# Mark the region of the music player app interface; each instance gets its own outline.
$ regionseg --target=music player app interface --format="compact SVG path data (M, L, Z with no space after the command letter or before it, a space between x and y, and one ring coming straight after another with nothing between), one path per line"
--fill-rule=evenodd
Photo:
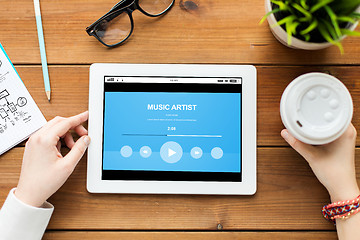
M109 172L119 171L137 173L141 173L138 179L158 179L162 176L169 180L176 176L180 177L179 173L198 174L224 173L237 174L241 173L241 90L226 92L214 92L220 84L182 84L180 89L175 89L179 84L147 84L106 82L104 95L103 158L103 177ZM237 84L239 90L242 84ZM217 180L213 174L212 180ZM133 91L140 88L142 91ZM157 89L160 85L162 89Z

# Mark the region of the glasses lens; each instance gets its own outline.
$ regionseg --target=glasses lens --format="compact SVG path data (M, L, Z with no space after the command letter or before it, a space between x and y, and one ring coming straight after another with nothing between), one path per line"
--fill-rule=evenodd
M105 44L109 45L113 45L118 43L125 39L129 36L132 27L130 18L126 11L121 13L118 13L111 15L100 22L94 29L97 35Z
M162 13L168 9L172 4L174 0L139 0L139 6L146 12L151 15L158 15Z

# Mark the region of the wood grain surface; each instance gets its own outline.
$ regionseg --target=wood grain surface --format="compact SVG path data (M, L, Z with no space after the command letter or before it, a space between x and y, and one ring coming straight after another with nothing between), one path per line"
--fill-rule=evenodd
M305 239L308 240L333 240L337 239L335 232L286 232L282 233L280 232L224 232L218 233L210 232L212 233L194 232L143 232L145 233L133 232L49 232L45 234L44 240L63 240L84 239L88 239L127 240L169 240L167 239L176 240L265 240L263 239L272 240L284 239L301 240Z
M86 157L84 157L68 181L49 201L55 205L55 212L50 222L49 229L100 230L217 230L220 223L223 230L334 230L334 226L322 218L321 207L329 202L329 197L326 191L317 180L308 165L293 149L279 147L277 148L258 148L257 176L258 184L257 193L253 196L208 196L186 195L145 195L91 194L86 191ZM16 186L20 170L23 147L17 147L0 157L0 200L5 199L10 189ZM360 150L356 150L357 179L360 180Z
M160 63L237 63L293 65L295 64L315 65L336 64L360 64L358 54L360 47L358 38L350 37L344 40L345 55L341 55L335 46L321 51L298 51L281 45L273 36L267 23L259 25L260 20L264 14L264 0L233 0L225 2L221 0L176 0L174 8L166 15L160 18L150 18L143 15L138 11L134 12L135 29L133 34L128 42L120 47L110 50L103 46L85 32L86 27L103 15L118 1L114 0L104 0L100 1L92 0L42 0L41 4L45 41L49 64L80 64L98 62ZM40 58L34 13L32 0L22 0L10 1L0 0L1 15L0 20L2 30L0 41L6 48L14 63L26 64L31 63L40 63ZM186 2L194 3L191 10Z
M160 18L148 18L137 11L133 13L135 24L134 33L126 44L114 49L108 49L86 34L85 28L109 10L119 0L41 0L42 16L52 91L52 99L49 103L45 96L33 4L33 0L20 0L12 1L0 0L0 23L1 29L0 42L5 48L29 91L48 120L58 115L70 116L88 109L88 84L90 63L99 62L132 63L194 63L249 64L256 65L258 72L258 140L257 193L253 196L144 195L91 194L86 191L86 155L68 181L49 201L55 205L55 211L44 239L66 240L75 239L148 239L188 239L192 240L265 239L337 239L334 226L324 220L321 214L321 207L330 201L326 191L316 179L307 163L281 139L279 133L283 127L279 113L280 96L289 82L301 74L314 71L325 72L341 79L351 92L354 102L354 124L359 130L360 82L360 38L348 37L343 42L346 54L341 55L336 47L315 51L304 51L291 49L280 44L273 36L267 23L258 24L264 13L264 0L223 1L219 0L176 0L174 8L166 15ZM16 186L20 172L24 143L0 156L0 206L5 199L10 189ZM357 178L360 182L360 149L356 149ZM356 144L360 147L360 136Z

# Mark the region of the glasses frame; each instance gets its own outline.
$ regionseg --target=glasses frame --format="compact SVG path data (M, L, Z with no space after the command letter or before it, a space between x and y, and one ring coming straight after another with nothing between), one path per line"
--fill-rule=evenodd
M160 13L155 15L147 13L145 10L143 10L139 4L139 0L121 0L121 1L117 3L114 7L110 9L110 11L86 28L86 32L87 32L89 36L93 36L101 43L105 46L110 47L115 47L120 45L126 41L132 34L134 29L134 21L132 16L132 12L138 9L141 12L145 15L149 17L158 17L166 13L173 7L175 0L172 0L172 2L164 11ZM130 19L131 24L131 28L130 32L126 38L115 44L109 45L111 44L106 44L97 34L95 30L96 26L100 23L105 19L111 17L112 17L110 21L109 22L124 12L126 12L128 15Z

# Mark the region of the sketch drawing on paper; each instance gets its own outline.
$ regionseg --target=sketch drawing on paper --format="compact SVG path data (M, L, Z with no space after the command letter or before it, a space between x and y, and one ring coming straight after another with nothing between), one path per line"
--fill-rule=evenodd
M9 100L10 96L9 92L5 89L5 90L0 91L0 134L5 132L10 126L15 126L17 122L22 122L26 123L30 121L32 116L22 109L27 103L27 99L24 97L18 97L16 101L17 102L12 102Z
M9 71L5 72L7 73L1 73L0 71L0 83L4 81L6 79L6 75L10 74L9 73ZM3 64L1 60L0 61L0 70Z
M10 74L9 73L9 72L4 73L6 74L1 74L0 72L0 83L4 81L6 79L6 75Z

